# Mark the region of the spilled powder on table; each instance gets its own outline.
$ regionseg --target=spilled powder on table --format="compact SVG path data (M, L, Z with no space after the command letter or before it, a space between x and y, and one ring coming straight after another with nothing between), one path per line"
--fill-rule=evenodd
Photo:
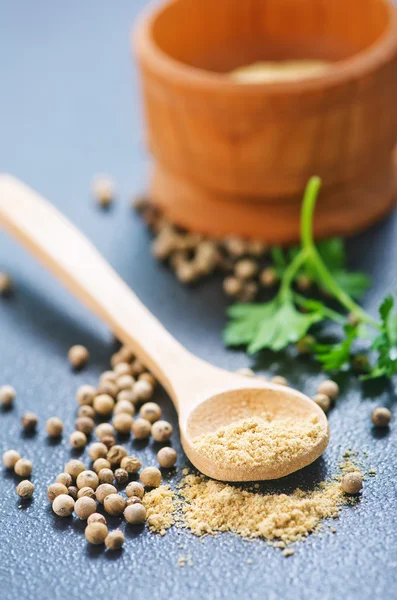
M342 507L355 502L356 498L348 496L343 492L340 482L340 476L323 482L313 491L305 491L298 489L288 494L263 494L209 479L203 475L189 474L184 470L184 475L176 494L167 486L161 486L145 495L144 501L149 517L148 521L150 530L162 534L173 524L187 529L197 536L209 535L229 531L247 539L263 538L278 548L284 549L289 544L305 538L310 534L318 532L324 519L337 518ZM342 474L358 470L349 457L340 466ZM293 553L289 552L285 556L289 556Z
M316 416L311 420L296 420L288 418L271 420L267 418L255 417L242 419L211 432L200 435L193 440L194 448L202 455L220 464L231 467L236 466L250 468L260 465L267 466L287 462L310 450L323 437L323 431Z

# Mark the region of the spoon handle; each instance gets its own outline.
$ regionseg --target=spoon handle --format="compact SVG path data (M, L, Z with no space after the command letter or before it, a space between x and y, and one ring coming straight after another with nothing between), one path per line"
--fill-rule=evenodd
M173 398L175 396L172 383L181 367L181 362L194 358L171 335L149 311L88 240L60 213L47 201L37 193L17 179L8 175L0 175L0 223L34 255L78 298L107 323L118 338L132 349L143 363L152 371Z

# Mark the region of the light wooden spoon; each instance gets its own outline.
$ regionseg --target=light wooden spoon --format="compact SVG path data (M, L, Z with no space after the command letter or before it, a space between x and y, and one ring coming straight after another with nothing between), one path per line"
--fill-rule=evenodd
M49 203L26 185L9 175L0 175L0 223L52 271L70 291L103 319L122 342L129 346L158 379L170 395L178 412L182 444L187 456L197 469L216 480L235 481L266 480L287 475L311 463L324 452L329 440L328 422L322 410L306 396L290 388L271 384L258 378L249 378L220 369L194 356L170 335L103 258L91 243ZM249 469L237 465L232 467L215 462L197 452L192 442L196 436L213 431L238 419L257 415L265 411L275 417L290 417L297 420L308 420L316 416L323 432L317 444L287 463L261 464Z

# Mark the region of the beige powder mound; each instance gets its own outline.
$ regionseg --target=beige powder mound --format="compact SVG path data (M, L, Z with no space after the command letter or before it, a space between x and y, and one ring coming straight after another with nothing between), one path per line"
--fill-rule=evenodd
M283 547L287 544L302 539L319 528L321 521L328 518L336 518L342 505L349 503L351 499L345 495L338 481L323 482L316 491L307 492L297 489L291 494L273 494L263 495L209 479L200 475L188 475L182 480L180 492L185 501L182 510L182 524L198 536L228 531L238 534L244 538L263 538L272 542L279 540L278 546Z
M177 503L174 492L171 489L169 485L163 485L145 494L142 501L147 511L147 523L151 531L164 535L169 528L174 524L174 514L177 507Z
M266 418L256 417L251 417L234 422L215 431L199 436L193 440L193 445L198 452L208 458L224 465L244 467L254 467L258 465L279 464L290 460L313 447L322 436L322 430L316 418L311 421L296 421L287 418L270 420Z

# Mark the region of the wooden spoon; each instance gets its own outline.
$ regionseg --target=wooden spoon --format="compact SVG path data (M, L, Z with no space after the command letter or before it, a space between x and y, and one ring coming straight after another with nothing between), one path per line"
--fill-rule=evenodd
M194 356L169 334L97 251L94 246L47 201L21 182L9 175L0 175L0 223L21 242L68 287L70 291L103 319L122 342L129 346L158 379L170 395L178 412L182 444L187 456L197 469L215 479L230 481L268 480L286 475L311 463L322 454L328 444L329 432L327 420L322 410L306 396L290 388L272 384L258 378L250 378L220 369ZM196 436L213 431L238 419L257 415L265 411L275 417L290 417L297 420L308 420L316 416L323 432L317 444L287 463L259 464L249 469L237 465L232 467L212 461L198 452L192 442Z

